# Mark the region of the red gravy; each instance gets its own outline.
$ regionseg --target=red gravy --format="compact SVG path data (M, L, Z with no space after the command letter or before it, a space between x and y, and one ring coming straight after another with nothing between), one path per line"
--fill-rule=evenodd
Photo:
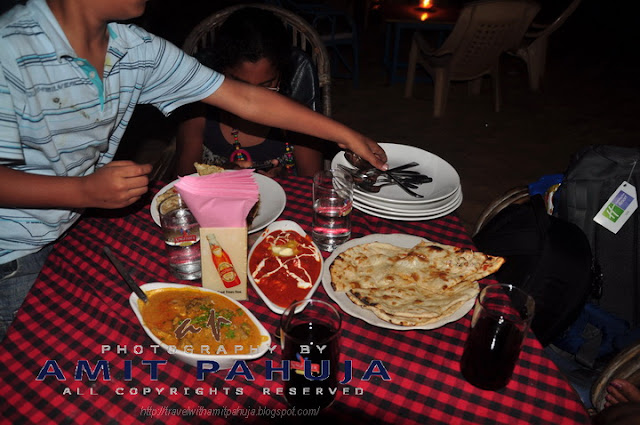
M321 257L320 253L308 236L306 237L294 231L277 230L267 235L255 248L249 262L249 270L254 280L262 291L274 304L285 308L295 301L304 299L320 275L321 271Z

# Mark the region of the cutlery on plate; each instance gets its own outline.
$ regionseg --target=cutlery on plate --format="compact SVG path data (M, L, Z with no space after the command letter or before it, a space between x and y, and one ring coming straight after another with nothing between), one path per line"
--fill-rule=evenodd
M404 164L387 170L386 172L389 172L398 173L407 169L408 168L414 167L420 165L416 162L409 162L411 163ZM408 170L407 173L417 173L419 172ZM371 167L376 170L378 170L374 167Z
M370 163L362 158L358 155L351 151L346 150L344 154L345 158L349 163L355 167L360 170L376 170L380 173L383 173L383 171L379 170L371 165ZM412 162L388 169L386 172L395 172L407 169L419 165L419 163L412 161Z
M144 302L148 302L148 298L144 291L137 285L136 285L131 276L120 261L118 260L108 247L104 246L103 250L105 254L109 259L123 278L131 290Z
M357 168L374 168L370 163L362 158L358 155L351 151L346 150L345 153L345 158L349 163ZM381 173L387 176L392 180L403 190L408 194L414 197L419 198L424 198L424 196L415 192L405 185L401 180L394 176L393 172L390 174L388 170Z
M392 181L386 181L380 184L374 184L367 181L363 181L355 184L358 188L366 192L373 193L378 193L381 189L383 187L391 185L396 185L396 183ZM409 183L404 183L413 188L417 188L417 186L413 184Z
M414 197L419 198L424 198L424 196L415 192L412 190L404 183L399 179L397 178L392 174L385 174L388 176L394 181L396 182L398 186L408 194Z
M351 174L355 179L356 183L359 181L366 181L372 183L380 182L379 177L384 176L386 174L374 168L375 172L368 170L364 171L354 168L348 167L342 164L338 164L338 167ZM404 183L420 184L432 182L432 178L415 171L401 171L392 173ZM389 177L385 180L388 181Z

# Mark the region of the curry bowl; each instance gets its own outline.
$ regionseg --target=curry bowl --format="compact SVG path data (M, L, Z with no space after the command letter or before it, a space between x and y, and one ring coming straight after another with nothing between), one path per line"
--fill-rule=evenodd
M311 298L321 282L323 265L323 258L319 249L307 234L297 223L287 220L281 220L270 224L260 235L249 251L247 266L247 276L252 286L271 311L281 315L292 302Z
M144 304L134 292L129 297L130 305L147 335L158 345L170 354L190 365L197 366L199 361L216 361L220 369L230 369L237 360L243 361L257 359L266 353L271 345L271 338L267 330L249 310L237 301L210 289L183 284L154 282L140 285L150 301Z

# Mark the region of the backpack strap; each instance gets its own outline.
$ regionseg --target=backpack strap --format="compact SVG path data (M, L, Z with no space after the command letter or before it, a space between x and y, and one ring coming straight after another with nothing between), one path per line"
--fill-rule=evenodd
M544 200L541 195L536 195L530 197L532 205L532 210L535 216L538 229L541 235L546 235L549 227L550 219L549 215L546 210Z
M541 250L545 243L550 225L550 218L545 207L544 201L541 195L535 195L530 197L531 210L535 219L535 223L537 230L537 237L539 241L539 245ZM533 284L535 286L539 279L539 267L536 267L525 279L521 284L521 288L531 294ZM540 258L537 262L541 262Z
M586 223L588 219L586 216L587 212L588 198L589 188L587 184L581 185L575 184L573 185L574 195L575 208L574 212L575 216L575 221L571 220L572 222L577 223Z

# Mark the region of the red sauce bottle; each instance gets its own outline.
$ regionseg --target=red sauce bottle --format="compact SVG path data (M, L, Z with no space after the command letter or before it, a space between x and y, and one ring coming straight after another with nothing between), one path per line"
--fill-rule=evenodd
M211 249L213 262L218 272L225 287L230 288L239 285L241 283L230 258L226 252L222 248L213 234L208 234L207 239Z

